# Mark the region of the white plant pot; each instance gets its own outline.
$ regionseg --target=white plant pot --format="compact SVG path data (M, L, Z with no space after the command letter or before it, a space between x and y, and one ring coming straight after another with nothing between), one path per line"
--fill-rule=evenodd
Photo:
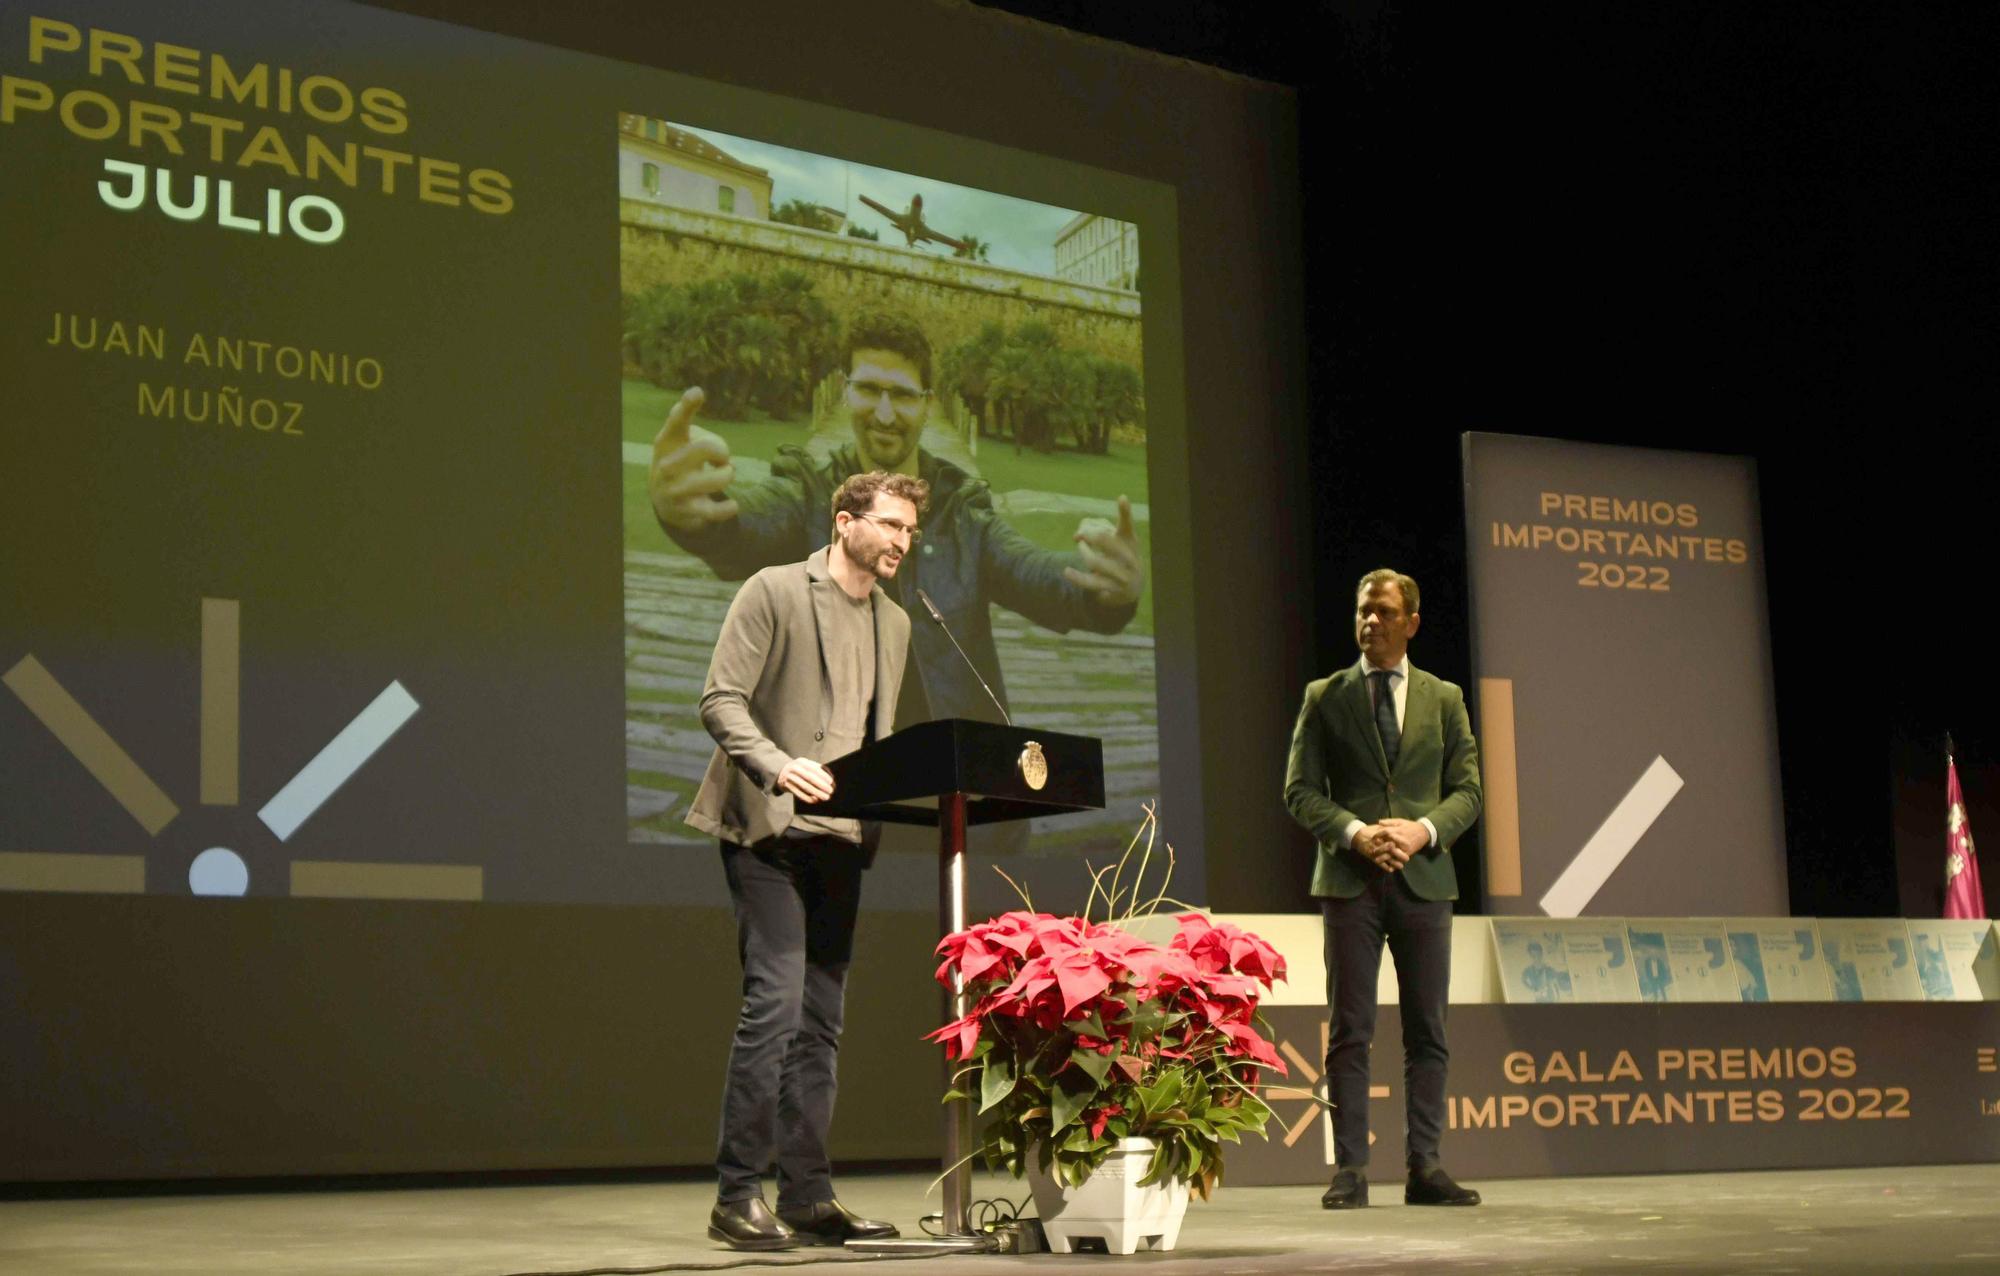
M1143 1248L1165 1251L1174 1249L1189 1197L1188 1184L1177 1181L1140 1187L1155 1149L1154 1141L1144 1138L1123 1139L1094 1173L1080 1187L1068 1187L1039 1169L1031 1153L1026 1173L1051 1252L1074 1253L1079 1239L1101 1239L1110 1253L1128 1255Z

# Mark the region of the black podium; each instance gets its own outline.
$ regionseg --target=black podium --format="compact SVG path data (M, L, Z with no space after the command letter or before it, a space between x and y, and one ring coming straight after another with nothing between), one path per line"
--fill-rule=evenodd
M938 827L939 833L939 899L941 936L965 928L965 834L968 826L1104 807L1102 743L1094 738L964 719L942 719L915 725L827 764L836 786L829 802L798 805L799 812ZM955 1100L946 1106L942 1221L947 1237L979 1238L969 1221L973 1110L967 1100ZM961 1017L969 1010L963 987L956 983L944 993L945 1022ZM944 1071L948 1090L953 1066L946 1062Z

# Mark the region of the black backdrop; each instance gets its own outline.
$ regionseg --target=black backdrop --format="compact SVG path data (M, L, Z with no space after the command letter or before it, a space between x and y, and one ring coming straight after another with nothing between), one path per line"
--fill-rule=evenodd
M1386 0L1321 0L1286 12L1200 0L1140 7L1006 0L999 6L1300 88L1317 611L1321 665L1346 661L1350 582L1384 561L1413 573L1426 588L1420 660L1458 680L1470 674L1457 436L1465 428L1754 455L1760 468L1793 912L1804 915L1934 914L1943 853L1943 735L1953 730L1975 828L2000 838L2000 726L1993 664L1990 514L2000 458L1992 427L2000 384L2000 117L1991 56L2000 46L2000 10L1979 5L1737 4L1430 6ZM1477 856L1459 856L1465 895L1478 899Z

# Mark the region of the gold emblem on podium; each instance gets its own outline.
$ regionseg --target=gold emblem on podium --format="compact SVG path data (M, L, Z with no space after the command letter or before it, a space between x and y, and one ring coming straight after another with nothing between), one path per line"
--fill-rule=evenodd
M1017 768L1030 789L1039 790L1046 785L1049 775L1048 761L1038 741L1026 741L1017 761Z

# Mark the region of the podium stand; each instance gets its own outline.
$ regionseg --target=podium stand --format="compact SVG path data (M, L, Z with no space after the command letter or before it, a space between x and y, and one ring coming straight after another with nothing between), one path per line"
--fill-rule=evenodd
M1102 743L1094 738L964 719L942 719L915 725L827 764L836 786L828 803L798 805L798 812L938 827L939 833L939 908L943 936L965 928L965 837L968 826L1104 807ZM959 1099L946 1104L943 1164L943 1228L958 1249L977 1248L985 1239L969 1225L973 1113L969 1100ZM962 1017L970 1010L961 980L944 992L945 1022ZM943 1065L947 1091L951 1088L952 1062ZM896 1245L887 1241L868 1248Z

